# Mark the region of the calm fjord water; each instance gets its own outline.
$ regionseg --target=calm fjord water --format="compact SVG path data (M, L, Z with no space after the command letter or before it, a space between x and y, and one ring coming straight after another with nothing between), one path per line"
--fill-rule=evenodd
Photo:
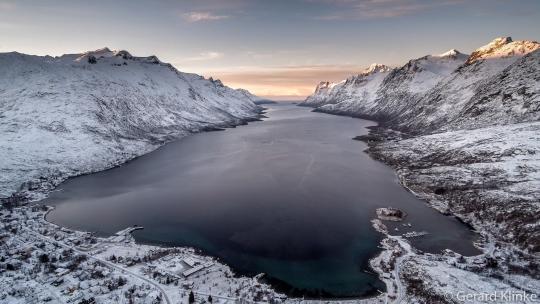
M68 227L105 234L111 234L135 223L146 228L134 234L137 240L143 242L195 247L220 258L240 273L249 274L265 273L283 288L303 289L306 295L314 295L322 291L328 296L343 297L366 295L384 287L375 275L366 273L368 260L377 254L381 235L371 227L370 221L375 215L375 208L391 206L405 210L409 215L405 222L411 222L414 230L424 230L431 233L414 243L419 249L437 252L447 247L468 255L476 252L471 244L474 234L453 218L443 216L402 188L391 168L373 160L363 151L367 146L350 138L367 132L365 127L374 124L365 120L315 113L307 109L288 104L269 105L268 119L226 131L197 134L179 140L115 169L71 179L62 184L44 203L57 206L47 220Z

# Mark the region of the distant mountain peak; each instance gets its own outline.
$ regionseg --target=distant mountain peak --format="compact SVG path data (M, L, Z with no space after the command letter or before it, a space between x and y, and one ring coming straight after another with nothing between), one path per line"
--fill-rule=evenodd
M504 45L513 42L513 40L512 38L508 36L509 37L500 37L496 38L487 45L492 45L497 46Z
M70 61L83 62L87 62L96 63L102 58L109 58L120 57L124 60L136 60L147 63L158 64L163 63L154 55L143 57L136 57L126 50L112 50L108 47L104 47L93 51L87 51L82 53L72 54L65 54L59 57L65 61L72 62Z
M363 74L370 74L378 72L387 72L393 69L383 64L373 63L368 67L368 68L363 71Z
M318 83L315 90L315 94L319 93L328 89L329 89L332 84L331 82L327 81L322 81Z
M113 52L115 56L124 58L125 59L132 59L133 57L128 51L124 50L118 50L120 51L115 51Z
M92 55L97 57L102 56L111 56L113 55L113 51L111 51L108 47L104 47L93 51L88 51L82 54L85 55Z
M94 52L111 52L110 48L108 47L105 47L101 48L97 50L93 51Z
M513 41L511 37L500 37L493 40L488 44L479 48L473 52L467 60L466 65L471 64L480 60L494 58L501 58L517 56L523 56L527 54L540 48L539 42L526 40Z
M435 57L455 57L461 55L463 55L464 54L455 49L450 49L450 50L444 53L438 55Z

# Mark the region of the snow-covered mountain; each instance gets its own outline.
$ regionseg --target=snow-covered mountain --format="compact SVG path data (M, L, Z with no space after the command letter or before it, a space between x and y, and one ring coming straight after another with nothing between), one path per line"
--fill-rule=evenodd
M172 65L161 62L156 56L134 57L126 51L113 51L105 49L78 54L69 54L58 57L26 55L14 52L0 54L0 143L0 197L9 196L23 184L23 189L40 187L54 179L54 184L70 176L105 169L150 151L167 141L189 133L209 128L239 124L258 116L259 108L253 102L256 97L244 90L235 90L225 86L218 80L204 78L198 75L179 72Z
M317 87L315 93L304 101L301 105L308 106L319 106L321 111L327 112L338 111L360 111L364 109L370 108L372 103L376 97L376 93L383 80L393 68L380 64L373 64L359 74L348 78L342 82L336 83L321 82Z
M532 122L540 120L540 50L536 50L521 58L499 73L483 82L479 87L466 105L451 123L452 129L461 129L465 128L472 129L485 126L510 124L522 122Z
M379 73L371 73L370 77L363 77L363 82L356 86L356 91L344 86L345 81L340 84L331 84L323 81L317 88L314 94L308 97L302 105L318 107L317 111L363 117L383 119L387 120L397 116L422 97L424 93L450 74L467 60L468 56L454 49L439 55L430 55L411 60L401 68L390 69L385 66Z
M427 56L412 60L403 66L393 70L385 69L379 72L367 73L363 76L356 76L337 84L320 83L314 94L308 97L301 105L316 107L316 111L338 114L379 119L384 125L413 133L429 133L466 128L473 128L487 126L494 124L530 121L538 118L537 98L538 94L538 68L540 64L536 50L540 49L540 43L533 41L513 41L509 36L496 39L475 51L469 56L452 50L440 55ZM361 79L358 83L350 80L357 77ZM498 95L498 99L491 98Z
M257 105L273 103L276 103L272 101L255 95L246 89L239 88L235 90L237 91L237 92L243 95Z
M521 64L516 62L525 55L540 49L540 43L533 41L514 41L509 37L496 39L472 53L465 63L459 67L430 90L416 103L408 108L406 112L401 115L396 123L396 127L417 133L421 130L425 132L434 132L438 130L449 130L466 126L462 123L455 126L454 121L459 120L465 109L469 109L472 103L479 103L474 99L481 98L482 92L489 91L488 87L493 87L499 76L506 79L506 84L517 82L512 76L519 77ZM539 62L533 59L538 58L534 56L530 59L533 69L538 69ZM506 104L497 110L502 113L507 111L506 107L514 107L514 104ZM516 70L511 68L513 72L509 74L504 70L513 64L517 64ZM513 87L507 85L497 87L502 92ZM477 116L476 120L490 124L487 120ZM522 88L527 91L536 89L532 88ZM477 123L476 127L482 126ZM499 75L501 73L507 76Z
M370 116L386 120L398 117L409 107L421 98L425 93L436 85L440 81L452 73L457 67L461 65L467 60L468 56L453 49L440 55L430 55L411 60L403 66L392 71L384 80L377 94L377 97L373 107L366 113Z
M335 91L336 86L339 88L343 86L344 81L339 82L335 83L326 81L321 81L316 87L314 93L306 98L307 99L302 102L298 104L301 106L318 107L331 102L332 96L337 89Z

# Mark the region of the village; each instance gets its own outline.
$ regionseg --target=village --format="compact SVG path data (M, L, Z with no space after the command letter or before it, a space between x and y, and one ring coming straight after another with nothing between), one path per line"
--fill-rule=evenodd
M192 248L168 248L136 244L130 233L143 227L129 227L107 238L98 237L88 232L80 232L57 226L44 220L46 213L50 211L50 207L39 205L0 209L0 303L153 303L281 303L287 298L283 295L277 293L267 285L258 281L260 275L253 278L236 276L230 268L212 258L199 254Z

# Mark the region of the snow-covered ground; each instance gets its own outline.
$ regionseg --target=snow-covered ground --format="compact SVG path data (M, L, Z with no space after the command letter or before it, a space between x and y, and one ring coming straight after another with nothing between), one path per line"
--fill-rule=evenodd
M456 214L479 230L491 235L496 235L498 240L520 245L523 250L530 250L532 254L540 250L540 155L540 122L533 122L440 133L401 140L393 140L372 146L370 153L395 167L403 181L411 190L425 199L433 206L445 213Z
M234 90L223 85L219 80L207 79L197 75L179 72L169 64L163 63L154 56L144 57L134 57L125 51L111 51L107 48L96 51L52 57L32 56L13 52L0 54L0 173L0 197L7 197L20 190L19 194L39 199L40 189L44 192L70 176L103 170L149 152L166 142L188 134L206 129L240 124L257 117L260 108L252 102L259 99L244 90Z
M108 238L98 238L88 233L68 230L45 221L46 207L20 207L10 210L0 210L0 303L150 303L187 303L191 291L198 302L205 302L210 295L215 303L233 303L282 302L285 297L273 291L268 285L258 282L258 277L252 278L235 276L231 269L210 257L200 255L190 248L165 248L136 244L129 233L124 233Z

